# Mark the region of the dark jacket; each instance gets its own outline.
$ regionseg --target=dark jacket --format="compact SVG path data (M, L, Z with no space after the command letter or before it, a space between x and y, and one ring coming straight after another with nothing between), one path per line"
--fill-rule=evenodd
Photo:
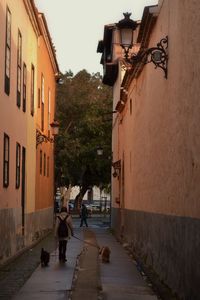
M81 218L83 218L83 219L88 217L88 211L85 205L83 207L82 205L81 214Z

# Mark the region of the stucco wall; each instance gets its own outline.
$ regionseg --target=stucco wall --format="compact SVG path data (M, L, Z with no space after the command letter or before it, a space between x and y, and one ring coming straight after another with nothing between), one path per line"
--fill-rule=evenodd
M200 178L199 166L200 158L200 142L198 130L198 125L200 121L199 87L199 69L195 66L200 65L200 57L195 55L195 63L189 63L188 58L193 56L200 44L199 40L194 40L198 33L198 19L193 16L195 9L199 8L200 4L192 2L195 7L185 1L181 2L177 0L172 2L165 0L152 35L150 46L154 45L164 36L169 35L169 50L168 79L166 80L161 69L154 69L153 64L146 65L138 79L130 85L127 104L122 114L120 123L118 127L120 144L120 157L124 155L125 173L125 189L126 207L140 210L194 217L200 217L200 204L198 200L200 193L198 182ZM130 97L132 101L132 115L130 111ZM180 36L184 42L180 44Z
M169 50L168 79L164 80L162 70L154 70L153 64L145 66L143 71L130 95L133 100L133 116L124 120L125 139L133 141L130 151L132 152L132 164L134 168L132 172L133 185L131 190L137 200L129 202L136 209L178 215L199 217L200 208L198 199L200 191L198 184L200 174L198 166L200 158L199 154L200 146L198 128L200 117L198 112L200 107L198 94L199 86L198 80L199 72L200 59L198 55L193 56L199 47L200 43L197 37L199 20L195 16L195 10L199 9L200 4L196 2L180 1L169 1L165 0L152 35L151 45L155 44L165 35L169 35ZM190 57L195 57L195 63L191 62ZM129 175L127 170L127 183ZM130 133L130 121L132 124ZM140 197L143 201L138 201Z
M36 175L36 210L43 209L47 207L54 207L54 144L49 142L37 145L36 155L37 166ZM45 32L42 33L44 34L40 36L38 44L38 88L40 88L40 95L42 89L41 84L41 80L42 74L44 79L44 129L43 134L48 135L48 129L51 133L51 129L48 123L48 118L49 104L48 100L50 100L50 123L54 122L55 110L55 91L56 87L55 76L55 71L53 68L49 55L48 49L44 39ZM41 102L40 107L36 107L36 126L41 132ZM47 177L47 160L46 163L46 175L44 175L44 153L46 156L46 160L49 156L49 174ZM43 158L42 169L42 174L40 174L40 151L42 151ZM40 96L40 102L42 100ZM52 134L50 137L53 138Z
M43 193L40 199L36 198L35 188L36 182L36 132L37 94L38 82L37 78L38 64L38 36L40 33L33 7L31 5L31 1L0 0L0 17L1 21L0 34L0 65L1 65L0 80L0 178L0 238L2 242L0 246L0 262L5 260L18 253L25 247L31 244L47 231L52 228L53 220L53 182L54 178L53 173L53 167L54 163L53 154L53 146L47 151L47 155L51 157L50 162L50 173L49 180L43 181L46 197L42 203ZM10 93L8 96L4 91L5 42L6 26L6 11L7 5L11 13L11 63L10 86ZM3 188L3 144L4 132L8 135L10 139L9 172L9 187ZM20 108L16 105L17 101L17 53L18 31L19 29L22 37L22 63L21 86L21 104ZM24 232L22 226L23 219L22 196L22 147L26 148L25 173L24 221L25 219ZM22 93L23 63L25 63L27 68L27 79L26 94L27 98L26 107L26 113L22 109ZM16 187L16 143L21 144L20 173L20 186L18 190ZM31 71L32 63L35 69L34 80L34 116L31 115ZM52 86L52 101L54 100L55 92L55 84L53 71L50 62L50 66L46 69L47 75L51 78L48 82L48 86ZM41 201L42 205L41 210L36 212L36 201ZM40 62L44 62L48 54L46 50ZM51 105L53 112L54 108L53 101Z
M198 12L200 11L200 1L164 0L155 25L150 37L149 47L155 46L161 39L167 35L169 40L168 53L169 57L168 66L168 78L165 80L163 71L159 68L155 69L153 64L145 65L139 77L132 81L128 89L128 98L125 109L120 115L120 122L114 128L113 137L118 136L120 149L114 149L114 153L119 152L119 156L124 164L124 188L124 198L121 192L121 211L117 208L113 221L114 227L121 223L118 233L123 233L126 239L133 242L134 249L150 264L151 263L162 279L184 299L191 300L198 299L199 289L198 285L199 271L197 266L199 259L200 248L199 231L200 207L200 138L199 134L200 114L200 104L199 100L200 88L199 82L200 70L200 57L198 53L200 46L199 32L200 20ZM118 192L114 185L123 183L114 178L113 200ZM132 112L131 114L130 98L132 102Z
M26 148L27 157L26 164L29 170L26 174L26 198L28 197L30 201L26 204L26 209L34 210L35 188L34 190L35 174L35 142L34 117L31 116L30 111L30 80L31 64L33 64L37 70L37 37L30 22L29 17L24 6L23 1L19 1L16 6L16 1L1 1L1 13L2 25L1 44L5 46L6 6L7 4L11 13L11 64L10 87L10 96L6 95L4 91L4 75L5 53L5 47L1 47L2 70L1 75L1 84L0 93L1 99L0 122L1 144L3 140L3 134L4 132L10 136L10 183L8 189L0 189L1 193L2 207L19 207L21 204L21 188L16 191L15 184L16 145L16 141L22 146ZM17 98L16 94L17 88L17 48L18 30L20 30L22 38L22 67L25 61L27 68L27 95L26 112L22 112L22 95L21 98L21 105L20 109L16 104ZM0 180L2 185L2 173L1 171ZM37 90L35 84L35 95ZM1 168L2 171L2 164L0 164ZM1 159L3 156L2 152Z

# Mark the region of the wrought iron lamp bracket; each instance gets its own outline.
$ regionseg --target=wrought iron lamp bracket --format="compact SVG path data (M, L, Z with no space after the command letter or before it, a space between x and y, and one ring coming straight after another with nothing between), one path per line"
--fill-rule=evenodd
M164 76L167 80L167 74L168 68L167 70L168 56L167 50L168 48L168 36L165 36L167 37L161 39L159 43L157 43L157 47L154 47L142 50L143 49L140 50L138 54L133 54L129 60L128 58L129 63L132 65L138 62L142 62L144 64L150 63L152 62L155 66L155 68L161 68L164 72Z
M112 166L114 169L114 173L112 174L114 178L115 177L119 177L119 176L121 169L121 161L119 160L115 162L112 162Z
M39 130L36 130L36 147L40 144L44 143L43 142L47 143L48 142L53 143L54 141L54 139L52 138L50 138L43 134L41 134Z

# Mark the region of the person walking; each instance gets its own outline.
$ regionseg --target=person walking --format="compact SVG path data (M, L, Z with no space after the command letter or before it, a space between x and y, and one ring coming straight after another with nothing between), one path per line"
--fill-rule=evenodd
M67 261L66 257L67 243L70 238L70 237L74 235L73 230L72 220L71 216L68 212L67 208L62 206L60 214L58 215L56 219L55 230L55 237L58 241L59 245L59 260L63 262Z
M88 211L86 206L84 205L86 204L82 204L81 213L80 214L81 220L80 227L84 226L83 225L84 222L87 228L88 226L87 221L88 215Z

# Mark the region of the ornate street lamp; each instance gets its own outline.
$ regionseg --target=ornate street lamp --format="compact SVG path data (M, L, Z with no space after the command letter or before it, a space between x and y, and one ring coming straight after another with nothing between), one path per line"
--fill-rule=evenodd
M53 136L58 135L59 131L59 122L55 120L51 123L50 124L50 125L52 129L52 134Z
M97 154L98 156L102 156L103 154L103 149L100 145L97 149Z
M58 122L54 120L50 125L51 127L52 136L53 136L52 138L47 136L43 134L37 129L36 130L36 147L40 144L44 143L42 142L48 143L46 142L54 143L55 141L55 136L58 135L59 129L59 124Z
M137 22L136 22L131 19L130 20L131 13L123 13L124 17L124 19L120 20L116 25L120 32L120 44L123 49L124 49L125 59L128 59L129 57L129 51L133 46L133 34L138 25Z
M168 37L162 38L159 43L157 43L156 47L154 47L146 49L141 49L137 54L133 53L131 53L131 58L130 55L130 50L133 46L133 36L134 32L137 27L138 24L134 21L130 19L130 17L131 13L124 13L124 19L123 19L116 24L117 29L120 31L120 44L124 51L124 58L127 63L131 65L132 65L138 62L141 62L145 64L150 63L152 62L155 66L155 68L160 68L164 71L165 77L166 79L167 77L167 68L168 56L167 52L168 44Z

